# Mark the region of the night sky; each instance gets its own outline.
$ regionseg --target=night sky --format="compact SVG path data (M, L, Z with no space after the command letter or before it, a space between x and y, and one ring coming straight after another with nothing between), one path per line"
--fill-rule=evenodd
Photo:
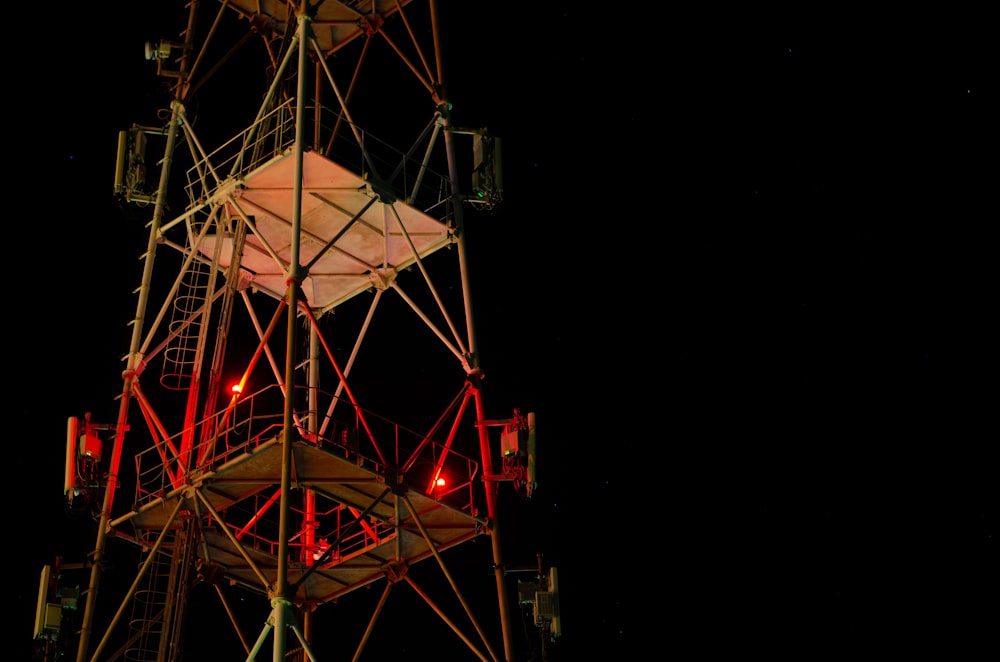
M646 15L629 8L441 2L456 59L447 79L462 124L487 127L504 142L504 203L492 214L467 218L483 262L477 292L483 363L495 401L538 414L540 486L531 504L511 504L515 563L533 564L537 553L560 571L565 632L551 659L713 659L734 653L778 659L841 659L932 650L950 659L982 659L981 645L996 650L998 497L992 413L994 254L997 82L991 62L1000 61L986 10L876 16L838 6L799 14L766 9ZM157 109L155 67L143 58L143 45L187 15L182 3L116 1L51 11L43 20L42 47L54 49L57 65L18 64L11 103L16 164L8 180L19 201L10 239L26 305L11 304L14 417L14 523L7 564L17 575L11 637L28 660L39 572L58 555L86 548L83 524L66 519L61 492L66 419L89 411L114 416L147 233L143 213L121 209L112 194L117 133Z

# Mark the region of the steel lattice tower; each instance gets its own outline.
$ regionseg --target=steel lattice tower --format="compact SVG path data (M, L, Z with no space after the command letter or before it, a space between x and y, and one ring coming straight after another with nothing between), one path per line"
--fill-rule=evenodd
M499 140L486 130L455 127L442 69L443 52L437 3L414 0L353 0L306 3L236 0L186 3L187 23L176 39L147 44L146 56L169 87L171 101L160 126L135 125L120 134L115 191L124 203L152 210L116 421L102 425L70 418L67 498L89 499L99 525L82 615L77 661L111 659L110 642L127 629L124 659L180 660L192 587L210 583L225 604L227 588L237 587L270 602L271 615L259 632L241 632L247 660L271 646L273 659L315 659L309 643L324 606L367 586L385 591L367 629L358 635L357 660L394 585L404 582L429 597L408 571L417 563L440 565L442 582L455 590L457 614L427 600L477 659L512 660L511 603L505 577L496 494L509 486L529 497L534 485L534 414L490 418L483 397L463 217L470 208L490 209L502 199ZM487 623L476 615L448 568L448 550L482 536L490 541L496 598ZM107 545L135 544L144 559L110 624L95 622Z

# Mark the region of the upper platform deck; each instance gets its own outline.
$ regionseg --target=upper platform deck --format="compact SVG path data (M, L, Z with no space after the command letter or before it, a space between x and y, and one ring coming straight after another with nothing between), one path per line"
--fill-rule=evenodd
M396 13L412 0L327 0L318 4L314 14L311 18L312 29L315 34L319 48L326 54L334 52L353 40L365 35L367 30L377 29L378 21ZM297 19L291 4L281 0L227 0L226 4L251 22L256 30L263 33L268 31L281 35L294 30ZM377 17L368 28L366 19Z

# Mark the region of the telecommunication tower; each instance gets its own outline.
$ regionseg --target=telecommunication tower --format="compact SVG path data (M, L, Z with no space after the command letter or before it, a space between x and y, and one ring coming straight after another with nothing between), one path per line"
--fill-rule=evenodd
M357 642L355 660L373 636L401 629L374 627L394 585L412 586L477 660L513 660L511 598L542 605L534 616L537 627L558 634L558 610L545 581L510 597L500 536L498 490L512 489L529 498L535 486L535 421L533 412L490 417L483 396L463 216L501 204L503 190L500 139L486 130L455 127L444 81L440 16L434 0L227 0L185 3L187 23L170 39L146 45L146 58L171 91L160 124L135 124L120 133L114 191L124 204L149 209L148 235L116 421L70 418L67 437L66 497L99 521L87 586L71 599L79 615L77 660L177 661L200 644L184 639L186 623L199 617L191 592L211 585L244 643L234 658L317 659L311 643L322 624L322 608L364 588L381 588L382 596ZM480 538L491 541L488 586L496 595L486 619L477 614L447 564L450 549ZM133 545L142 559L124 597L100 592L109 544ZM271 615L254 632L240 626L228 590L259 596ZM409 571L417 564L437 566L457 609L436 602ZM122 601L108 622L97 622L98 596ZM38 633L58 626L40 597Z

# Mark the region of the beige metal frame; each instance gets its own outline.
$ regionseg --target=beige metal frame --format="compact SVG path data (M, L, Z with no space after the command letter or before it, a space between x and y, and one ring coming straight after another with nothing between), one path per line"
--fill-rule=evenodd
M273 615L254 643L240 633L250 661L271 637L275 662L287 658L291 630L304 657L316 659L309 646L314 610L364 585L406 582L426 597L406 568L425 559L437 562L479 639L428 599L428 603L480 660L512 660L513 649L497 507L497 486L511 477L492 469L500 431L516 419L488 419L483 398L463 227L469 166L456 146L456 137L468 138L467 156L483 133L453 128L445 89L436 2L426 2L433 43L421 45L408 13L421 3L406 0L304 3L223 1L203 43L197 42L199 2L192 2L183 44L162 44L153 49L160 75L174 81L169 121L165 127L133 127L126 200L154 204L112 448L77 657L78 662L101 659L128 607L161 556L172 562L159 623L158 660L173 660L179 654L170 643L183 624L187 589L196 581L239 584L269 598ZM217 28L235 13L264 44L274 74L254 121L233 138L209 152L186 112ZM381 37L429 95L427 124L406 151L394 151L351 114L349 100L370 43ZM423 431L394 421L378 390L409 365L364 359L369 334L389 306L398 305L383 339L403 351L391 356L427 360L440 372L426 383L452 383L437 401L424 392L412 394L443 405ZM482 535L490 538L503 650L493 644L449 571L443 551ZM94 616L106 547L111 537L133 542L147 552L145 562L103 637L96 643ZM158 137L164 142L156 192L133 189L148 144ZM330 57L363 42L347 91L339 87ZM135 494L129 505L116 500L126 451L135 459ZM154 259L167 248L179 266L169 288L154 274ZM183 154L188 163L182 212L173 217L176 171ZM358 315L353 343L347 349L339 317L343 311ZM387 29L391 20L411 39L416 55L410 57ZM239 375L239 391L225 392L224 376ZM337 312L335 339L322 323ZM410 102L393 101L396 112L412 113ZM321 89L336 99L331 108L320 103ZM356 660L371 635L371 625L360 639ZM417 342L433 341L437 354ZM401 310L414 327L399 323Z

